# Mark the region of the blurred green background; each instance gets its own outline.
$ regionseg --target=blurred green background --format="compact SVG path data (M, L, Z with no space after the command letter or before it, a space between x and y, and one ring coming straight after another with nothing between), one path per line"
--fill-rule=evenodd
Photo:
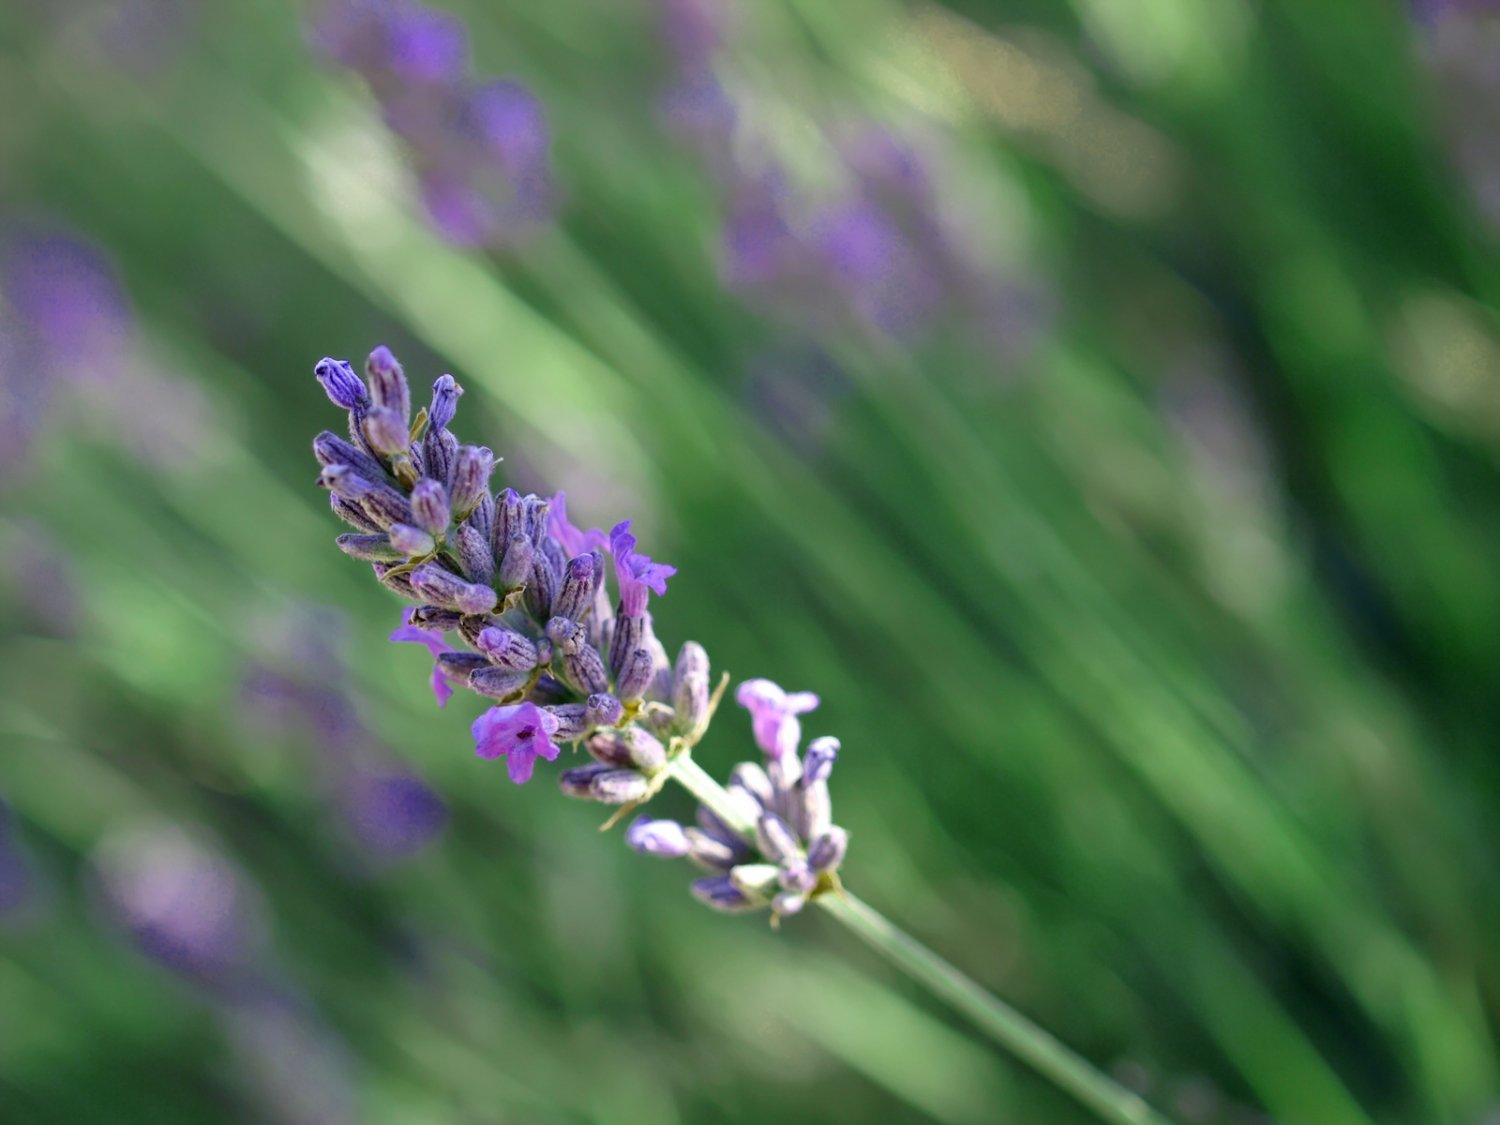
M281 2L20 0L0 10L0 809L0 1122L1071 1122L1084 1113L990 1048L819 915L783 926L711 914L687 897L685 868L635 857L543 776L522 790L469 751L473 698L434 709L420 651L385 643L399 605L338 551L307 443L338 418L309 374L315 360L391 345L420 389L447 370L467 388L458 433L505 456L497 480L568 496L580 523L636 518L645 549L681 568L654 613L668 648L696 637L721 669L822 693L808 730L842 737L835 812L852 833L849 886L1177 1119L1200 1123L1492 1122L1498 1112L1500 745L1500 256L1500 18L1473 5L1223 0L902 3L890 1L444 3L469 29L472 75L518 78L544 106L551 137L552 212L521 238L462 248L434 233L415 194L412 155L357 74L318 52L311 11ZM858 138L907 137L924 156L923 188L887 209L900 236L838 225L867 175ZM755 199L771 184L794 277L755 275ZM698 756L717 772L751 750L743 713L727 707Z

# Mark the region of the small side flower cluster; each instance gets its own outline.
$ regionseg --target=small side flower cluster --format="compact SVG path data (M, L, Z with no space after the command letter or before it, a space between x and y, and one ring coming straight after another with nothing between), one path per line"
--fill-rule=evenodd
M348 413L349 438L325 430L312 442L334 513L355 529L336 540L346 554L369 563L382 585L413 602L391 640L421 643L435 658L431 685L440 706L461 686L496 702L472 724L478 756L505 760L513 782L529 781L537 759L556 760L562 742L584 746L594 761L559 773L563 793L629 810L655 795L706 732L728 678L713 688L708 653L693 640L684 644L674 662L655 636L648 599L663 595L676 569L640 553L628 519L609 531L577 528L569 519L563 492L548 500L489 485L496 458L484 447L460 444L450 429L462 390L449 374L435 381L430 405L412 418L410 389L401 366L387 348L377 347L367 359L363 380L346 361L325 357L313 370L331 400ZM692 830L664 821L636 821L626 838L633 848L659 855L689 855L721 874L694 885L700 899L724 910L771 906L778 916L794 913L813 896L834 887L847 836L832 824L827 781L839 744L832 738L817 739L800 758L800 715L819 704L811 693L787 694L767 680L743 683L736 698L753 713L755 737L768 762L737 765L727 792L736 824L704 808ZM616 598L608 594L606 570L613 569Z
M686 857L711 874L692 883L693 893L708 906L731 913L770 907L775 919L799 912L814 895L837 888L836 874L847 850L848 832L833 823L828 781L840 747L838 739L825 736L813 740L802 757L797 753L801 735L799 715L817 707L819 700L813 693L787 693L769 680L751 680L740 685L736 700L752 714L755 741L766 757L764 765L748 760L733 767L726 791L736 824L704 805L698 806L695 826L639 817L628 828L625 841L639 853L666 858Z
M522 83L509 79L476 82L466 76L468 49L465 29L459 17L407 0L336 0L326 5L314 32L314 43L331 59L361 74L380 106L385 123L406 145L416 165L423 201L434 226L448 241L466 246L516 242L547 221L553 212L555 192L550 157L550 137L541 103Z

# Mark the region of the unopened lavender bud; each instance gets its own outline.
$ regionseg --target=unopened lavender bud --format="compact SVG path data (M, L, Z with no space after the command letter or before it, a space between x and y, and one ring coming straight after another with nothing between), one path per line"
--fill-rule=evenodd
M688 853L689 845L683 826L674 821L666 820L654 820L641 816L636 818L626 830L624 838L627 845L639 853L664 858L680 858Z
M595 731L587 740L584 747L599 762L618 767L628 767L634 764L631 759L629 744L620 730Z
M490 626L479 632L475 641L476 646L494 666L517 672L528 672L537 666L538 655L535 643L520 633L501 627Z
M351 466L344 464L323 466L318 478L318 485L342 499L353 502L360 501L375 488L371 480L360 475Z
M609 650L609 666L612 673L617 677L621 676L627 661L637 649L647 647L649 634L648 619L644 616L618 616L614 618Z
M471 584L435 564L424 564L411 572L411 584L426 600L465 614L487 614L496 607L498 599L492 587Z
M490 585L494 578L496 569L488 538L467 523L459 524L455 537L458 557L465 575L473 582L484 585Z
M330 497L330 504L333 511L342 521L367 533L379 533L382 528L356 503L350 502L333 493Z
M772 897L771 908L776 914L782 916L789 916L800 912L806 904L807 898L806 894L792 891L783 891Z
M692 885L692 894L706 905L724 912L740 912L756 909L758 905L732 884L727 876L717 876L696 880Z
M410 624L425 630L440 632L446 632L458 629L464 620L463 616L455 611L432 606L420 606L411 611Z
M405 496L393 489L383 485L362 496L360 502L361 506L374 522L382 528L388 528L396 523L411 523L413 518L410 505Z
M456 438L450 431L429 428L422 442L422 461L424 474L448 487L452 481L457 457L458 443Z
M515 535L509 539L503 554L498 571L499 582L506 590L513 590L529 582L533 568L533 552L531 542L523 536Z
M611 769L596 775L591 785L591 791L594 799L607 804L627 804L644 799L650 793L650 783L643 775L633 770Z
M547 707L546 710L554 715L559 721L558 729L551 736L558 741L575 741L583 737L589 729L586 705L576 703L564 703Z
M326 466L338 464L348 465L366 479L379 480L385 471L378 461L362 449L328 431L323 431L313 440L313 452L320 465Z
M372 399L377 407L389 410L397 416L404 431L409 427L411 411L410 391L402 367L387 347L382 345L376 347L368 356L365 367Z
M558 589L558 577L550 561L540 552L534 551L533 556L532 572L525 590L525 600L527 608L537 619L544 620L552 616L552 605Z
M494 532L497 551L502 551L514 536L525 535L521 517L522 511L522 496L513 488L507 487L497 495L495 502L495 517Z
M493 524L495 508L493 496L485 490L467 516L466 522L471 526L489 542L493 552Z
M635 767L649 774L655 773L666 764L666 749L656 737L642 728L633 726L621 732L625 743L628 757Z
M636 702L642 699L651 685L655 670L652 653L646 648L637 648L630 655L616 680L616 690L621 699L627 703Z
M523 691L530 679L528 673L511 671L485 663L481 667L475 668L468 676L467 684L478 693L497 700L507 700L517 696Z
M820 872L836 869L842 862L846 854L848 843L848 832L840 826L833 826L813 840L808 851L808 861L814 870Z
M582 622L592 605L594 588L594 576L595 568L602 565L602 556L591 553L570 560L566 565L565 576L552 608L553 614Z
M415 523L435 537L441 537L447 530L451 515L446 489L436 480L424 479L417 482L412 491L410 499Z
M548 638L560 653L566 656L574 654L587 644L587 632L575 622L563 616L554 616L548 620L545 631Z
M472 673L489 666L483 657L476 653L458 651L438 654L437 666L451 681L466 686Z
M550 507L547 501L533 494L528 494L521 502L522 531L535 543L540 544L545 537Z
M753 794L762 806L769 809L773 803L773 793L770 781L765 772L758 764L751 762L740 762L732 769L729 776L730 784L743 788Z
M705 870L728 870L751 855L749 850L737 842L730 842L717 838L697 827L689 827L684 830L689 843L688 858L696 865Z
M559 786L565 795L582 799L594 799L593 786L594 779L603 773L612 771L613 767L599 763L561 770L558 776Z
M326 357L313 367L315 375L330 399L336 405L347 411L368 402L368 390L347 361Z
M801 838L810 841L822 835L831 825L831 799L827 782L820 780L807 785L805 775L802 783L790 793L788 803L792 824Z
M585 644L578 647L575 652L564 655L563 666L567 677L581 693L590 694L605 692L609 686L608 677L602 659L593 647Z
M455 519L462 520L473 510L487 492L489 481L494 465L494 455L488 448L472 445L459 446L455 460L451 501L451 505Z
M407 425L392 409L377 407L369 410L364 416L362 426L364 435L370 447L377 453L388 458L404 454L410 444Z
M813 740L806 750L802 777L799 783L804 786L827 780L837 759L841 743L836 737L825 736Z
M386 534L341 534L336 539L336 543L345 554L362 561L375 562L398 562L408 556Z
M763 901L770 898L777 887L778 868L771 864L742 864L730 869L729 877L733 885L748 897Z
M755 837L758 848L767 859L776 862L799 854L800 848L796 837L786 822L774 813L767 812L762 814L756 822Z
M456 413L458 399L463 391L451 374L445 374L435 381L429 411L429 432L446 430Z
M777 872L777 880L780 887L784 890L808 894L816 888L818 880L817 874L806 860L796 857L782 861Z
M597 727L613 727L620 722L624 714L624 707L619 699L607 693L597 693L590 695L586 703L590 725Z
M706 806L699 805L695 812L695 818L698 825L705 833L727 844L746 849L745 854L749 855L748 848L740 834Z
M684 643L679 652L674 668L674 677L697 675L707 679L710 675L710 664L708 655L702 645L691 640Z
M706 676L691 672L685 675L679 673L674 679L673 685L672 702L676 718L674 724L677 730L691 739L701 736L707 720L711 695L709 680Z
M795 788L801 777L802 769L800 761L793 752L782 757L767 759L766 770L776 796L774 804L779 808L789 807L789 795Z
M432 535L422 529L405 524L398 523L392 525L388 533L390 543L401 552L401 557L406 558L425 557L431 555L437 547Z
M373 563L372 568L378 580L389 589L401 596L415 600L424 600L423 596L419 594L412 585L408 574L403 571L391 572L397 564Z

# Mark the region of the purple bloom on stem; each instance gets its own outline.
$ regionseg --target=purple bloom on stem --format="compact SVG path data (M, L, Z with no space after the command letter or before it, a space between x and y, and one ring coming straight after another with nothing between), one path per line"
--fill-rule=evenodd
M560 727L560 719L529 701L521 704L492 707L473 722L471 730L476 740L476 754L489 760L505 755L511 780L519 785L532 777L535 759L539 756L551 761L556 760L560 751L550 737Z
M567 513L565 492L559 491L549 500L549 517L547 532L559 541L570 558L582 556L593 550L605 548L610 540L601 529L594 528L582 530L571 523Z
M801 734L800 722L796 716L816 709L820 703L819 696L810 692L788 693L769 680L757 679L743 682L736 691L736 701L751 713L755 740L762 751L771 759L780 759L795 753Z
M437 656L454 651L444 640L441 634L430 630L425 630L411 623L414 607L408 607L403 612L403 625L392 633L389 639L395 642L412 642L424 645L434 657L435 662L429 683L439 706L444 707L453 694L453 690L436 662Z
M347 361L324 357L314 368L315 375L330 399L339 407L348 410L368 401L368 393L364 384Z
M649 590L660 596L665 595L667 579L676 574L676 568L667 564L654 563L650 558L635 552L636 538L629 533L631 521L627 520L616 525L610 532L610 543L624 616L639 617L645 613Z

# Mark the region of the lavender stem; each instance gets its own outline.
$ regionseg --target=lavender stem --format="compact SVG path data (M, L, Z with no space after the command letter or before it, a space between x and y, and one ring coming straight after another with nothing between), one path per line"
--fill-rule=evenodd
M857 897L842 889L817 896L813 901L904 972L969 1019L999 1045L1095 1113L1101 1120L1119 1125L1169 1125L1146 1102L1099 1071L1050 1034L986 990ZM670 761L667 773L696 799L747 840L754 839L754 828L739 811L726 790L697 764L687 752Z

